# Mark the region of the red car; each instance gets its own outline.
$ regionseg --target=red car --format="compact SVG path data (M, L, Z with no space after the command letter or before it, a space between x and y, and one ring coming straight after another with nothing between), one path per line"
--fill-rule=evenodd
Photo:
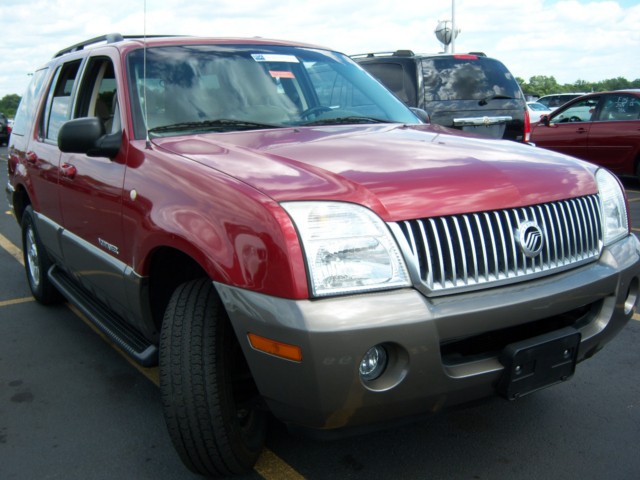
M111 34L68 47L36 71L18 109L8 149L8 198L21 228L26 278L36 300L45 304L67 299L129 356L146 367L159 364L160 390L168 433L187 468L210 477L250 471L263 447L271 414L294 429L326 437L394 423L497 394L512 400L571 378L578 363L590 358L618 334L633 316L640 293L640 243L630 230L625 194L617 178L602 167L517 142L496 140L421 122L410 109L344 54L311 45L263 39L173 37L137 38Z
M543 119L533 128L531 138L537 146L574 156L605 167L620 175L633 175L640 176L640 89L588 94L573 100Z

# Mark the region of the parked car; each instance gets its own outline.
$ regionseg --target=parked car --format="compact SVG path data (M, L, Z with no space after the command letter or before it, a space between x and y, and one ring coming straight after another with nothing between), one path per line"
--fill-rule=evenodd
M0 145L3 145L7 143L11 130L8 119L1 111L0 114Z
M551 110L555 110L557 108L574 99L586 94L586 91L581 93L563 93L546 95L536 100L536 102L543 104Z
M531 102L527 102L527 107L529 111L530 120L532 124L537 122L545 115L549 115L552 111L544 105L537 102L529 101Z
M600 167L528 145L488 139L420 122L413 112L349 58L337 52L310 45L257 38L132 37L110 34L65 48L35 72L19 106L9 147L7 196L21 228L26 277L33 296L44 305L66 298L128 355L146 367L159 362L161 398L169 435L185 465L195 472L213 477L244 472L252 467L263 447L269 413L294 428L326 435L385 425L495 395L512 400L571 378L578 363L591 357L617 335L635 313L640 282L640 242L631 234L624 191L614 175Z
M481 53L448 55L444 54L415 54L409 50L399 50L394 52L372 53L355 55L351 57L382 83L407 105L427 111L432 123L492 137L525 142L529 141L530 125L529 116L524 96L516 79L502 63Z
M623 90L607 92L595 93L579 97L558 109L533 127L532 141L538 146L577 157L605 167L620 175L635 175L640 177L640 90Z

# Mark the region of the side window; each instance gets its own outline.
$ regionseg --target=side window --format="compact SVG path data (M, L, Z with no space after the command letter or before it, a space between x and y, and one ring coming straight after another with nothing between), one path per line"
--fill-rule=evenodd
M591 97L591 98L577 102L553 115L551 119L551 123L584 122L588 122L593 120L599 100L599 97Z
M557 108L562 105L562 101L560 97L558 96L550 96L547 101L547 103L548 107L553 108Z
M34 117L43 84L48 72L48 68L39 70L35 73L27 89L20 102L16 115L12 133L15 135L26 135L28 126Z
M400 99L404 103L410 105L416 105L416 94L414 85L411 74L405 69L403 64L399 63L390 63L370 64L361 64L364 68L382 83Z
M640 119L640 98L631 95L619 94L615 94L606 96L598 120L603 121L615 121L636 120Z
M98 117L101 121L107 134L116 132L120 130L120 119L117 95L117 88L113 63L108 57L95 57L90 59L81 83L74 118L83 117Z
M71 101L73 89L81 61L79 60L61 65L56 72L55 79L51 86L47 97L47 101L45 111L40 123L40 137L51 141L56 142L59 129L63 123L70 118L70 113Z

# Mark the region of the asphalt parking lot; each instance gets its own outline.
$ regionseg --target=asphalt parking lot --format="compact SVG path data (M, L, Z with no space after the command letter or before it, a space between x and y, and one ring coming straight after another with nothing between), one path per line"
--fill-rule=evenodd
M498 398L460 410L443 413L407 427L329 442L319 442L294 436L274 421L264 454L249 479L450 479L473 480L506 479L639 479L640 471L640 315L636 314L623 333L592 359L579 365L572 380L511 403ZM20 231L3 198L6 179L6 148L0 148L0 181L2 188L0 215L0 479L198 479L184 468L172 446L164 426L155 369L138 369L85 323L80 314L67 305L46 308L32 301L21 264ZM640 183L625 179L635 233L640 236Z

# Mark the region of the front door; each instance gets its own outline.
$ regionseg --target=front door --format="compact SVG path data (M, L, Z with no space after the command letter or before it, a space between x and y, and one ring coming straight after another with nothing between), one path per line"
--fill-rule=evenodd
M123 241L121 224L123 183L125 172L124 154L120 153L113 159L102 157L91 157L81 154L61 153L59 169L59 200L63 222L62 247L66 266L79 283L115 311L121 314L126 313L123 277L126 266L120 256ZM89 58L81 80L75 102L73 118L95 116L101 120L107 133L111 133L120 128L119 112L116 107L118 90L113 62L108 56L95 56Z

